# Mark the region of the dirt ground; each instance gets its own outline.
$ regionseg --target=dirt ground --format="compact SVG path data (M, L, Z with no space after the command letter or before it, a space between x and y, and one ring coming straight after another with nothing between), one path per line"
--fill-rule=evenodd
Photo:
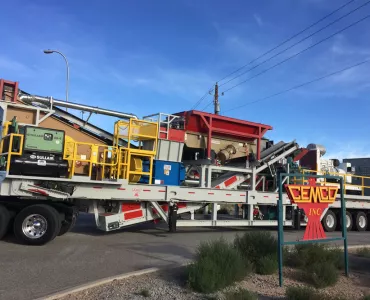
M284 269L284 287L279 287L277 274L271 275L260 275L254 274L242 281L231 287L212 295L205 295L193 292L186 285L186 278L184 278L184 268L178 268L174 269L169 269L159 272L131 278L113 282L60 298L57 300L92 300L103 299L122 300L129 299L136 300L143 299L178 300L187 299L191 300L206 299L222 299L223 295L226 291L242 287L254 292L258 293L260 299L284 299L286 287L304 285L300 280L296 270L287 268ZM319 290L330 295L352 300L360 299L365 295L370 294L370 258L365 258L350 254L350 277L345 277L343 273L336 285L331 287Z

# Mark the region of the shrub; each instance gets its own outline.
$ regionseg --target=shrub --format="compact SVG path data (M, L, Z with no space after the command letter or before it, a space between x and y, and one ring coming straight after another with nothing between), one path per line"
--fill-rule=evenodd
M274 255L270 255L268 256L262 257L258 259L255 263L255 269L256 273L263 275L267 275L274 274L278 269L278 260L276 256Z
M225 296L224 299L227 300L258 300L258 295L249 291L245 289L240 289L236 291L227 292L224 296Z
M257 273L262 274L270 274L276 271L278 267L278 262L277 264L278 256L278 246L277 239L269 232L247 232L242 236L236 236L234 243L235 247L238 249L245 259L249 260L253 265Z
M321 293L310 287L307 287L302 286L298 287L288 287L286 290L286 296L287 300L344 300L347 298L344 298L336 296L332 296L325 294Z
M292 267L305 268L309 267L313 262L319 263L323 263L327 262L332 264L338 269L342 269L344 266L343 256L343 252L338 248L330 249L326 246L321 244L304 244L302 245L296 245L294 250L290 253L286 254L287 256L284 260L287 264Z
M362 248L360 248L356 250L356 254L359 256L366 257L370 258L370 248L364 247Z
M241 280L250 273L251 269L250 265L232 245L228 243L223 239L219 239L211 242L204 242L198 247L195 262L188 267L188 283L195 291L206 293L210 293L226 287L237 281Z
M370 300L370 293L369 295L365 295L361 300Z
M334 285L338 281L339 277L338 271L337 270L335 266L330 262L326 261L324 262L316 262L307 267L306 278L317 288L322 288Z
M145 289L141 290L139 294L144 297L150 297L150 293L149 290Z
M299 287L291 286L286 289L286 296L288 300L322 300L322 296L312 288L308 287L303 287L305 286Z

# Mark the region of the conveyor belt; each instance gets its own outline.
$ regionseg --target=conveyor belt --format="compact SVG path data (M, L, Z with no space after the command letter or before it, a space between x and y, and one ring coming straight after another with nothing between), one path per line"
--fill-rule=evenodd
M255 163L250 166L256 168L256 175L267 168L278 160L282 159L286 157L296 150L300 146L294 141L287 143L282 141L265 150L261 152L261 159ZM243 170L252 170L250 169L246 169L244 164L239 163L232 166L235 167L240 167L241 172L236 172L232 171L224 174L212 181L212 187L219 188L233 189L245 181L250 178L251 174L242 174Z

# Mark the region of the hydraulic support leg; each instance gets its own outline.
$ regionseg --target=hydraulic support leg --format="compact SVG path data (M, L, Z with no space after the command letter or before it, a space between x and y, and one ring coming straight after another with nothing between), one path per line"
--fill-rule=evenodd
M176 232L177 220L177 215L178 207L176 203L170 203L169 208L169 215L168 219L169 231L172 232Z

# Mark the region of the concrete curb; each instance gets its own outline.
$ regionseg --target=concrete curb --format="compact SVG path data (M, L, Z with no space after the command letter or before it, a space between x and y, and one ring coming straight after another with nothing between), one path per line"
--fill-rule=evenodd
M158 271L162 269L158 268L147 268L149 269L145 269L137 271L121 274L120 275L107 277L99 280L94 281L84 284L71 288L63 290L59 292L43 297L35 299L36 300L54 300L69 295L67 294L72 294L88 289L99 286L104 284L109 283L115 280L120 280L135 276L138 276L153 273Z
M82 291L95 287L112 282L112 281L126 279L131 277L144 275L164 270L178 268L183 267L189 264L187 261L186 263L167 266L160 268L152 267L154 268L149 268L131 272L125 273L118 275L108 277L77 286L70 288L42 297L33 300L56 300L69 294L73 294Z
M125 279L136 276L139 276L156 272L166 269L170 269L185 266L189 264L189 262L178 265L160 268L149 268L141 270L108 277L88 283L77 286L72 288L66 289L56 293L43 297L35 299L33 300L56 300L69 294L72 294L111 282L115 280L120 280ZM362 245L358 245L348 246L348 250L353 250L361 248L370 248L370 244L366 244ZM336 248L342 249L345 247L339 246Z

